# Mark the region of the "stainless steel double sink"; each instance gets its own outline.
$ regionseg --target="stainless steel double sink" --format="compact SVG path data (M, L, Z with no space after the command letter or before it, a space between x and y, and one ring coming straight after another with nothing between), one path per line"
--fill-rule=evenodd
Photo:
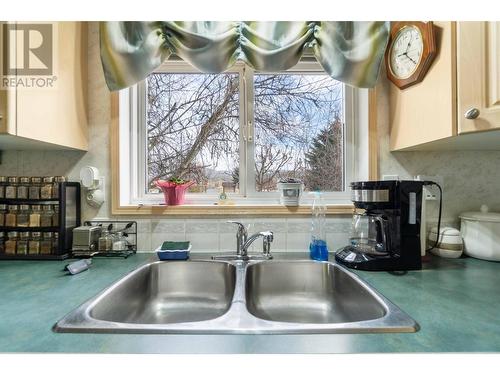
M409 316L350 271L332 262L317 262L308 260L244 262L200 261L156 262L145 264L116 282L108 288L67 315L54 325L55 332L151 333L205 333L260 334L320 333L412 332L418 331L418 324Z

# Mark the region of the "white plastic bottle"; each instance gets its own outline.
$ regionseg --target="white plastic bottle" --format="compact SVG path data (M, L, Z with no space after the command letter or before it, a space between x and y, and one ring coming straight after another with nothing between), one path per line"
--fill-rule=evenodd
M314 191L314 199L312 207L312 215L311 240L309 248L311 259L320 261L324 261L328 260L328 249L326 241L326 234L325 230L326 218L326 206L323 201L321 191Z

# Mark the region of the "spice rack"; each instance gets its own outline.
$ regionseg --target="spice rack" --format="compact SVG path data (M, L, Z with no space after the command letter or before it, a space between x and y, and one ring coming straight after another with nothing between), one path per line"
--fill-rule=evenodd
M117 230L126 234L127 248L124 250L120 250L98 251L88 254L84 257L90 256L91 257L120 257L127 258L131 255L136 254L137 250L137 221L115 220L91 220L83 222L85 226L101 226L104 228L111 226L116 233ZM131 225L127 228L126 226L127 224ZM76 252L73 252L74 257Z
M72 232L74 228L81 225L81 190L80 183L76 182L58 182L56 187L58 188L57 197L51 198L30 199L20 198L0 198L0 205L5 205L9 206L14 205L41 205L42 207L46 205L56 205L60 208L55 215L58 225L44 226L7 226L4 219L4 225L0 225L0 233L3 233L4 240L7 240L7 234L10 232L17 232L20 234L30 232L30 239L33 232L40 232L44 240L47 233L52 233L53 239L53 245L50 250L50 252L33 254L16 252L15 254L0 253L0 260L62 260L68 258L70 254L72 242Z

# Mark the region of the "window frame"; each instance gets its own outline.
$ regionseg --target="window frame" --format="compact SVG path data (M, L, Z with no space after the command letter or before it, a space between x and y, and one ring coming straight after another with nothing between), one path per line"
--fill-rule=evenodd
M112 213L124 213L128 208L161 207L162 196L157 194L139 194L139 178L143 178L140 184L145 183L145 174L138 170L138 162L146 168L145 153L138 150L139 138L143 145L146 132L137 132L143 118L145 123L145 83L141 82L128 89L122 90L114 96L115 142L112 148L112 162L119 170L118 176L113 178L113 196ZM335 213L351 211L352 207L348 185L353 179L367 179L376 173L376 151L372 144L374 139L368 133L375 129L369 122L376 124L376 111L371 107L375 105L375 92L365 89L356 89L344 84L344 122L353 126L345 126L344 148L345 152L344 179L344 192L325 192L325 202ZM249 164L249 158L253 158L253 141L250 147L241 147L248 135L246 131L249 119L245 117L245 113L251 113L250 120L253 127L253 111L240 111L240 170L247 170L246 174L240 177L240 196L231 195L231 199L236 202L232 210L228 207L221 211L230 213L242 207L263 207L262 212L268 212L264 207L279 206L277 192L256 192L256 195L246 190L246 183L254 172L254 168L242 168L241 163ZM246 105L253 109L253 96L246 95L253 85L252 69L239 62L227 72L239 72L240 82L244 87L239 96L240 108ZM190 203L185 206L193 207L213 207L217 198L212 195L202 194L190 194ZM195 69L183 62L174 61L163 65L155 71L200 73ZM312 74L320 72L319 63L306 61L299 64L286 72L279 72L274 74L284 74L292 72L299 72ZM313 202L309 195L305 193L300 205L307 207ZM302 210L288 209L284 211L298 213ZM142 91L144 100L140 100ZM367 109L370 101L370 111Z

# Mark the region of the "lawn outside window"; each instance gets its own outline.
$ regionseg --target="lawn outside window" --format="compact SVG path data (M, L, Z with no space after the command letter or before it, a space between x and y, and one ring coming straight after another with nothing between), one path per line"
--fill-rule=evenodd
M269 73L257 72L241 63L237 63L227 72L215 74L201 73L183 61L168 61L139 84L120 92L119 97L119 202L120 206L160 205L164 198L154 184L154 180L180 177L197 182L186 194L186 205L214 205L223 189L234 205L279 205L277 182L283 179L294 178L304 181L305 191L301 204L312 204L312 198L308 191L322 190L327 204L349 204L349 181L368 178L368 90L354 89L329 77L316 61L309 60L301 62L287 72Z

